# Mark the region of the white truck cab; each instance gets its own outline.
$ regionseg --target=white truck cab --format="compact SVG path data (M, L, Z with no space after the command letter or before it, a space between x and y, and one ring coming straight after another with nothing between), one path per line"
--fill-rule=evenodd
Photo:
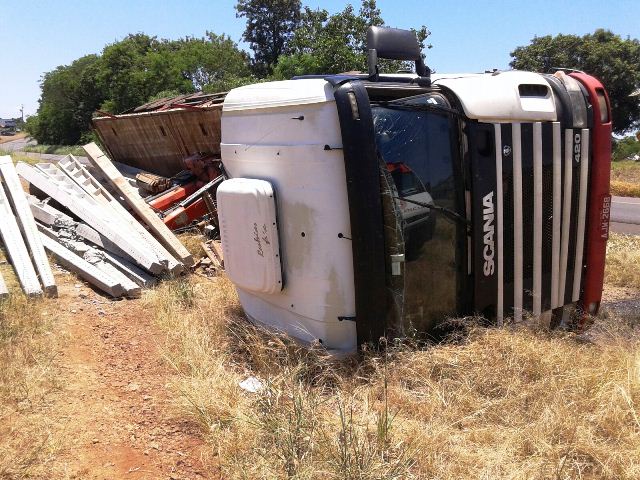
M605 91L598 81L584 74L548 75L519 71L430 76L412 32L372 27L369 32L369 74L318 76L244 86L230 91L223 105L221 157L229 179L218 188L217 199L226 269L250 320L285 332L303 342L320 344L331 350L346 353L386 336L434 336L446 318L477 313L499 322L509 317L519 321L526 312L561 319L567 307L593 314L599 304L606 244L599 215L608 195L607 130L611 127ZM379 73L377 57L416 61L416 74L386 75Z

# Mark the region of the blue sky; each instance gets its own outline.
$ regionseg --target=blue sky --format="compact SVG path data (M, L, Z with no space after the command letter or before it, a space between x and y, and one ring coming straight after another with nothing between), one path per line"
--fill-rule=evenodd
M99 53L104 45L118 40L130 33L140 32L171 39L187 36L201 36L208 30L218 33L226 33L239 43L244 26L243 20L235 17L235 0L56 0L0 0L0 118L19 116L18 106L24 103L26 115L35 113L40 92L38 83L42 73L89 53ZM535 36L560 33L585 34L599 28L607 28L623 36L640 37L640 0L595 1L540 0L527 2L479 1L377 0L387 25L401 28L418 27L425 23L431 31L433 48L427 52L427 64L442 73L451 72L480 71L492 68L508 69L509 54L516 46L525 45ZM302 0L307 6L325 8L333 13L342 10L347 3L359 4L359 0L351 2L335 0L328 1Z

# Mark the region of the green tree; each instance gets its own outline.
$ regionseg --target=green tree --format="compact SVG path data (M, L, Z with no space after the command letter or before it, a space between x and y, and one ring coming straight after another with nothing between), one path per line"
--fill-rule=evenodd
M271 73L279 57L288 52L288 44L300 21L301 0L238 0L236 7L236 17L247 19L246 27L242 38L249 43L251 49L254 53L254 70L260 77Z
M640 141L634 136L628 136L621 139L614 139L612 158L615 161L631 159L636 155L640 155Z
M582 36L566 35L535 37L529 45L517 47L511 54L513 59L510 64L514 69L529 70L545 73L551 73L557 68L568 68L582 70L597 77L602 81L610 96L614 132L621 133L628 131L640 125L640 103L638 97L630 95L640 87L640 42L636 39L624 39L607 30L599 29L593 33Z
M98 81L100 58L95 55L87 55L75 61L70 65L57 67L54 71L45 73L41 80L41 87L42 91L37 114L28 118L26 127L28 132L41 143L48 144L73 144L79 141L83 132L88 131L91 116L104 100L104 93Z
M341 12L331 15L325 9L313 10L306 6L301 15L300 24L290 43L291 54L280 57L273 73L276 78L284 79L303 74L327 74L354 71L367 71L366 33L369 26L383 26L384 22L375 0L363 0L358 13L350 3ZM404 62L382 61L383 71L393 71L408 67ZM424 26L415 33L423 48L429 32Z
M89 131L92 114L98 109L114 113L120 113L142 104L157 96L182 94L201 90L209 92L226 90L255 80L250 74L249 57L227 36L208 32L204 38L187 38L173 41L161 40L142 34L129 35L122 40L106 46L101 55L90 55L77 60L70 65L60 67L44 74L41 83L42 94L37 115L29 118L27 129L40 143L53 144L73 144L79 142Z
M177 46L168 41L162 41L144 34L139 34L129 35L122 40L105 47L102 53L100 82L107 93L108 100L102 105L102 109L114 113L120 113L144 103L151 96L162 90L175 90L185 94L194 91L194 86L189 80L183 76L180 65L175 62L175 51Z
M218 35L212 32L207 32L205 38L188 38L175 42L176 46L174 53L176 62L180 67L182 76L190 81L193 88L210 92L227 90L241 84L254 80L249 69L249 58L245 51L240 50L235 42L225 35Z

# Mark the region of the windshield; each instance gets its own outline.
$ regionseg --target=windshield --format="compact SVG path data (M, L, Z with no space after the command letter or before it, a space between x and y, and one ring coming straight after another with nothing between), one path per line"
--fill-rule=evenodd
M458 293L462 270L460 238L464 238L464 227L450 215L444 215L442 210L463 213L461 198L461 176L456 170L457 153L454 147L452 132L457 132L455 118L447 111L437 112L417 106L413 108L405 102L401 106L387 105L373 107L374 127L377 145L383 166L383 201L385 212L385 225L388 254L398 263L398 252L405 253L401 267L390 265L388 283L393 294L396 308L395 319L405 335L415 331L432 331L438 322L459 312Z

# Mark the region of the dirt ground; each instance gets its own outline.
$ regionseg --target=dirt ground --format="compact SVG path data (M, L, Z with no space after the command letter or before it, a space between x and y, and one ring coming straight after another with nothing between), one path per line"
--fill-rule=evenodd
M26 137L26 133L22 132L21 132L11 136L6 136L0 135L0 144L11 141L19 139Z
M52 399L50 414L64 431L63 442L51 463L53 478L102 479L191 479L218 478L217 472L203 472L200 456L202 444L195 426L176 419L173 414L167 384L172 375L159 350L160 335L149 314L145 312L142 300L113 301L104 297L69 275L64 275L66 281L59 286L61 296L56 304L63 309L58 334L66 336L57 356L60 367L62 388Z

